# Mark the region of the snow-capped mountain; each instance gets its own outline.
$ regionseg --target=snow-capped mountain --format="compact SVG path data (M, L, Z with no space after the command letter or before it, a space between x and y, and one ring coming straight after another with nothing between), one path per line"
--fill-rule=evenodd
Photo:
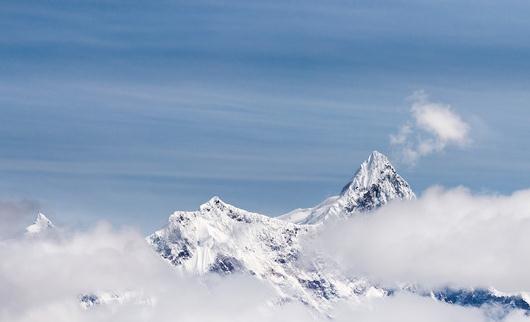
M311 209L302 210L279 218L274 218L240 209L225 203L216 196L198 208L200 210L188 212L178 211L171 215L167 226L147 237L148 241L160 255L180 270L195 274L203 274L209 272L228 274L238 271L249 273L272 284L277 289L281 300L299 300L319 310L325 310L334 299L345 298L351 299L361 295L383 296L389 292L377 287L361 278L343 276L339 270L324 259L318 258L299 260L301 250L300 239L318 233L319 227L311 224L323 221L331 216L345 216L354 212L367 211L385 204L392 199L411 199L415 197L407 182L398 175L386 157L375 150L361 166L352 180L343 190L340 196L329 199L323 204Z
M168 225L145 238L162 257L181 271L199 275L212 272L224 275L239 272L250 274L273 285L279 293L278 302L298 300L321 312L327 312L333 301L340 299L356 300L361 296L385 296L404 291L463 306L475 306L492 305L502 308L501 313L517 308L528 311L529 305L521 295L500 295L491 290L477 289L446 289L432 290L408 287L393 289L385 289L361 277L346 276L327 258L302 253L301 238L310 238L319 231L327 219L345 217L355 213L367 212L384 205L394 199L410 200L416 198L410 186L396 171L385 155L375 151L361 165L353 178L343 189L340 195L329 199L314 208L300 209L280 217L274 218L240 209L226 203L218 197L214 197L199 207L198 211L177 211L170 216Z
M331 268L325 269L326 264L317 262L303 263L297 260L301 252L300 239L303 235L308 237L317 231L315 226L299 225L243 210L225 203L216 196L194 211L188 212L178 211L171 215L167 226L147 237L148 241L160 255L180 270L194 274L203 274L209 272L228 274L239 271L253 275L272 284L278 291L280 301L299 300L318 310L325 310L330 300L340 298L351 298L363 294L385 295L385 291L374 287L362 279L347 279Z
M410 186L396 171L386 156L377 151L373 151L368 158L361 165L350 182L342 189L340 195L331 197L313 208L297 209L277 218L287 221L299 224L316 224L321 223L331 218L347 216L353 213L364 212L369 211L386 204L392 200L397 199L410 200L416 198Z
M56 228L55 227L53 223L42 213L39 212L33 224L27 227L26 228L26 235L31 236L33 236L43 234L51 231Z
M348 276L324 254L303 253L302 240L316 236L328 219L346 217L352 214L366 212L382 206L395 199L410 200L416 198L408 183L397 173L387 158L376 150L361 165L353 178L343 189L340 195L329 199L314 208L296 210L286 215L275 218L237 208L224 202L218 197L213 197L194 211L176 211L170 217L166 226L147 237L147 241L159 255L177 270L187 274L202 275L210 273L226 275L238 272L251 275L273 286L277 290L278 298L273 302L279 304L289 301L299 301L320 312L327 314L335 301L342 299L356 302L362 297L375 297L390 296L399 292L408 292L456 305L493 308L487 314L494 319L500 319L514 309L530 312L530 307L526 294L502 294L492 289L470 289L448 288L432 290L410 285L394 288L383 288L373 281L357 276ZM154 302L148 295L137 291L120 292L96 290L92 293L82 294L79 299L82 307L87 308L100 304L125 303L150 305ZM45 216L38 216L35 226L46 225Z

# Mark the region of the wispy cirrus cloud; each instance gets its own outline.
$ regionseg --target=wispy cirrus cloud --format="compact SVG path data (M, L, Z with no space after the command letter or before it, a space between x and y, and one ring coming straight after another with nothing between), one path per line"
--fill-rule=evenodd
M470 133L471 127L450 105L431 101L426 93L422 91L417 91L410 97L412 104L410 111L412 119L403 125L397 133L390 136L390 142L393 146L398 148L403 161L410 164L415 164L421 157L438 152L442 152L448 147L452 146L461 147L465 147L471 143Z

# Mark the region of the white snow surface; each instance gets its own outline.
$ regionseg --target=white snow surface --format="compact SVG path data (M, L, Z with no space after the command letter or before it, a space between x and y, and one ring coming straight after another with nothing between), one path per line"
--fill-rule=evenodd
M410 186L397 172L385 155L377 151L373 151L368 158L361 165L351 180L342 190L340 195L331 197L314 207L310 208L296 209L284 215L278 217L279 219L298 224L319 224L332 218L338 218L347 216L356 213L369 211L384 205L391 201L396 199L407 200L415 199L415 195Z
M168 225L147 237L147 240L160 255L183 272L200 275L210 272L222 274L232 274L238 272L248 273L272 284L279 293L279 302L293 300L297 300L307 304L320 311L326 311L331 302L341 298L356 301L359 296L384 296L386 291L373 285L362 278L344 276L339 268L327 259L315 254L301 258L301 238L310 238L319 231L321 225L312 225L321 223L332 217L346 216L352 213L372 210L394 199L411 199L416 198L407 182L397 174L387 158L375 150L361 165L354 177L344 188L341 195L329 198L314 208L296 210L284 216L274 218L240 209L226 203L218 197L214 197L199 207L198 211L177 211L170 216Z
M49 231L54 229L55 227L53 223L42 213L39 212L33 224L27 227L26 228L26 235L32 236L35 235L42 234Z
M278 302L298 300L320 311L325 311L329 306L331 301L341 298L355 300L358 295L381 293L385 291L377 290L365 280L344 278L336 269L316 258L310 262L298 260L301 250L300 240L302 236L310 238L317 230L316 226L296 224L243 210L225 203L218 197L213 197L196 211L177 211L171 215L167 226L147 237L148 241L161 256L184 272L201 275L210 272L222 274L232 274L238 272L248 273L271 284L278 292Z

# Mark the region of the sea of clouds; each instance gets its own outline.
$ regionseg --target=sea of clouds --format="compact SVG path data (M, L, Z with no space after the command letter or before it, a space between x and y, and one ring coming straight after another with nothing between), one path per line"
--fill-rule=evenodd
M404 294L383 298L368 298L357 301L338 301L328 315L320 314L295 301L278 305L275 291L266 283L246 274L235 274L229 277L184 275L162 260L146 243L143 235L134 228L117 228L105 223L99 223L85 231L65 230L58 234L39 238L17 237L5 227L0 244L0 322L123 321L331 321L405 321L410 322L487 321L488 317L478 308L466 308L434 301L430 298ZM518 191L509 196L475 195L463 188L447 189L435 187L424 192L417 200L409 202L394 202L370 215L360 215L341 222L328 224L319 236L303 243L307 254L320 253L339 263L344 270L392 285L399 283L420 283L426 286L456 285L474 287L481 286L494 287L505 292L530 291L528 272L530 265L530 190ZM80 295L106 291L136 294L130 301L109 303L85 309L79 303ZM504 321L530 321L529 317L514 311ZM0 219L13 218L17 215L5 208ZM17 211L21 209L8 204Z

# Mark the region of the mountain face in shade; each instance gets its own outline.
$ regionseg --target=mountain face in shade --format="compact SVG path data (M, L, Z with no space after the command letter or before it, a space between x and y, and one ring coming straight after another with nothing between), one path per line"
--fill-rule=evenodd
M39 212L33 224L27 227L26 228L26 235L31 236L43 234L52 230L55 228L54 224L43 214Z
M179 270L198 275L211 272L223 275L239 272L247 273L270 283L278 292L278 302L298 300L318 310L325 310L333 299L350 298L361 295L385 295L385 290L376 288L363 279L346 278L323 263L316 264L316 260L310 263L299 261L301 249L300 241L301 237L309 237L316 232L316 226L299 225L243 210L225 203L217 197L213 197L196 211L186 212L178 211L171 215L167 226L147 237L147 240L160 255Z
M382 206L395 199L406 200L415 199L415 195L410 186L396 171L386 156L379 152L373 151L370 155L361 165L350 182L342 189L340 195L331 197L313 208L298 209L277 218L299 224L319 224L331 218L343 217L356 213L366 212Z

